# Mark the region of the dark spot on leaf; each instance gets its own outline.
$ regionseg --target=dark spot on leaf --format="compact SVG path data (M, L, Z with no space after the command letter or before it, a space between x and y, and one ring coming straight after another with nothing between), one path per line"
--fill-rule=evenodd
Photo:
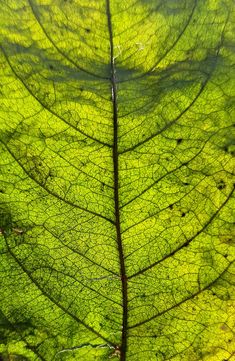
M217 185L217 188L220 190L224 189L226 186L225 182L222 180L220 180Z
M186 213L184 212L182 212L181 215L181 217L185 217Z
M52 71L54 69L53 65L49 65L49 67Z
M225 254L224 257L227 258L228 256L228 254Z
M82 93L84 89L85 88L81 87L79 89Z
M186 182L182 183L186 186L190 184Z
M169 204L169 209L171 209L172 211L173 207L173 204L171 204L170 206Z
M56 171L54 169L50 169L48 173L48 177L52 178L56 176Z
M224 151L232 156L235 156L235 150L231 147L229 146L233 145L233 141L232 143L227 144L222 147L222 148Z
M4 190L0 189L0 193L4 193Z
M177 140L177 144L181 144L183 140L182 138L178 138Z
M232 238L229 238L225 240L225 243L230 244L234 241L233 240Z
M89 33L92 31L88 28L85 28L85 30L88 34Z

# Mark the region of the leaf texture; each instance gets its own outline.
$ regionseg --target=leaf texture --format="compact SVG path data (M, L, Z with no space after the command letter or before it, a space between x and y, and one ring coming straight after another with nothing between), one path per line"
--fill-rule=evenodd
M26 0L2 0L0 6L1 41L0 176L0 274L1 284L0 307L0 351L2 359L40 361L100 360L119 359L123 361L210 361L235 360L235 280L234 276L235 238L234 194L235 182L235 112L234 39L235 27L234 4L232 0Z

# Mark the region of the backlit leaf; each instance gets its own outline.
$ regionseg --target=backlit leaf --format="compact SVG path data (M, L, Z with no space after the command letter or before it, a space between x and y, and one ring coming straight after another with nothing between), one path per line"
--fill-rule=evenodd
M2 360L85 361L117 359L124 361L235 361L235 280L234 276L235 238L234 194L235 182L235 78L234 73L235 21L233 0L2 0L0 4L1 43L0 64L1 97L0 126L0 352Z

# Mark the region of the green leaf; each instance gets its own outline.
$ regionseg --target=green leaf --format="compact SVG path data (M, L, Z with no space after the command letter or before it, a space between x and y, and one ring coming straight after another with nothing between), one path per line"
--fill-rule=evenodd
M233 0L24 0L2 0L0 4L1 43L0 64L1 90L0 125L0 272L0 358L12 360L48 361L99 360L119 359L123 361L210 361L235 360L235 280L234 276L235 240L235 160L235 110L234 41L235 21Z

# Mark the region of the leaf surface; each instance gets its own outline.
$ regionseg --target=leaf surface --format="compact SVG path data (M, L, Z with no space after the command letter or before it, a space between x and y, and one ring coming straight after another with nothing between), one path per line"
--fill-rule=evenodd
M123 361L210 361L235 360L234 273L235 219L234 215L235 155L234 5L232 0L147 1L117 0L3 0L0 5L1 41L0 67L1 87L0 134L0 224L1 284L0 307L0 352L3 359L46 361L57 360L100 360L119 359Z

